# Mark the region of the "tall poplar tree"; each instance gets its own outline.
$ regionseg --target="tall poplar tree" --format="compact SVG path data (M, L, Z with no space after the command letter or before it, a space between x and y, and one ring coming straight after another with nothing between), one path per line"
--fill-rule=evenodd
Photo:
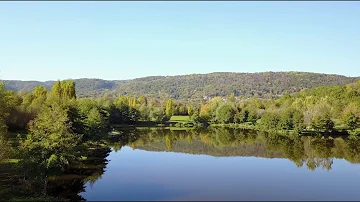
M173 110L174 108L172 99L169 99L167 102L165 112L166 116L171 117L173 114Z

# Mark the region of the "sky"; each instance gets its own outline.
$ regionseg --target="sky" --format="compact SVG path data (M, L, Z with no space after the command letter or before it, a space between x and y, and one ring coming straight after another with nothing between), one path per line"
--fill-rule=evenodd
M98 78L112 80L119 80L158 75L178 75L198 73L227 72L299 71L338 74L349 76L360 76L360 2L307 2L303 1L285 2L236 1L222 2L193 2L189 1L177 2L125 2L120 1L106 2L0 2L0 79L9 80L48 80L86 78Z

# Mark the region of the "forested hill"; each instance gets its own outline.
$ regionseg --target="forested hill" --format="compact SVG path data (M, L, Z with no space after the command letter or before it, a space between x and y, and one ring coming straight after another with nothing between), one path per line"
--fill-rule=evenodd
M85 78L83 79L74 79L76 86L76 92L79 97L98 97L104 95L105 92L114 93L114 90L118 87L120 83L124 83L126 81L111 81L99 79L89 79ZM36 86L40 85L45 87L49 91L52 87L56 81L47 81L43 82L37 81L29 81L9 80L4 80L5 85L6 89L16 91L16 92L20 91L31 92L34 88Z
M290 93L297 92L303 89L321 86L342 85L357 81L360 77L348 77L340 75L301 72L273 72L251 73L242 73L218 72L220 73L196 74L176 76L154 76L139 78L131 80L122 80L112 81L97 79L75 79L76 91L79 97L93 97L102 96L106 92L111 95L123 94L133 96L139 96L144 95L150 97L182 99L196 98L200 99L204 96L212 97L217 96L225 96L233 92L237 96L251 97L255 96L268 98L280 95L284 93ZM25 81L5 80L6 89L17 91L31 91L37 85L42 85L49 90L55 81L37 82L39 81Z

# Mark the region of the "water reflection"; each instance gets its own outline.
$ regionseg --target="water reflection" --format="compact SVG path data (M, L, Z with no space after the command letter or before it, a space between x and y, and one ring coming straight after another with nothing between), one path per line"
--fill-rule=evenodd
M87 150L83 150L82 155L90 157L81 161L74 163L63 171L55 169L48 170L46 171L38 166L31 165L27 165L25 161L21 163L7 162L1 162L0 177L0 198L3 200L48 200L52 201L56 199L63 200L74 200L79 201L86 200L79 194L85 191L85 184L93 184L104 174L106 166L108 162L107 157L111 150L106 147L104 148L91 148Z
M130 130L124 133L128 135L113 136L111 139L111 144L115 152L120 150L122 146L126 145L134 148L149 151L170 151L191 154L202 154L206 155L227 157L232 156L247 156L269 158L287 158L296 164L299 168L305 166L312 171L318 168L322 168L327 170L331 170L334 158L343 159L351 163L360 163L360 139L354 138L323 136L300 136L272 134L268 133L237 129L225 128L216 128L204 130L175 130L153 129Z
M111 161L102 179L97 181L92 189L88 188L80 195L89 200L188 200L192 201L197 200L245 200L249 201L260 200L360 200L360 194L356 188L360 186L358 166L348 162L358 163L358 150L359 140L336 137L300 137L262 133L251 131L219 128L211 130L172 131L159 129L148 129L124 131L123 135L116 135L111 138L112 145L114 149L108 157Z
M344 199L343 195L330 194L325 197L321 193L326 193L330 189L348 191L347 197L352 200L359 196L354 190L356 181L355 168L345 161L355 164L360 163L360 139L352 138L324 136L300 136L282 135L228 128L219 128L203 130L173 130L149 128L124 130L120 135L114 135L108 138L108 147L94 148L80 151L88 159L77 162L65 170L60 172L53 170L45 175L38 167L31 165L19 165L12 163L0 163L0 198L4 200L49 196L71 200L214 200L266 200L270 199L279 200L300 200L317 199L328 200L334 197L338 200ZM313 186L295 184L308 182L312 184L317 184L318 196L307 194L300 196L296 195L298 189L304 192L312 191ZM321 173L329 171L337 164L349 174L343 173L325 176ZM339 181L338 187L328 185L335 180ZM255 187L262 190L260 197L254 190ZM1 149L12 149L3 142ZM269 191L268 186L273 186L274 191ZM352 184L345 184L348 180L353 180ZM291 168L285 160L290 160ZM271 184L278 181L276 186ZM242 196L238 190L242 189Z

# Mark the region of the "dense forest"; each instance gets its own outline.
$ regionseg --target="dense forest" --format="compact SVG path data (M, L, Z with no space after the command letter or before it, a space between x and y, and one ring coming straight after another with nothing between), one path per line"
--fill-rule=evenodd
M177 100L189 100L187 99L201 100L205 97L225 96L229 94L234 93L236 97L251 97L274 98L283 94L298 92L304 89L312 88L320 86L341 85L354 82L360 77L348 77L337 75L301 72L273 72L251 73L225 73L196 74L177 76L154 76L122 81L111 81L96 79L75 79L77 97L101 97L104 95L116 96L120 94L136 97L143 96L162 99L169 98ZM49 91L55 82L55 81L40 82L36 81L21 81L8 80L4 82L8 90L30 92L35 86L40 85L44 86Z

